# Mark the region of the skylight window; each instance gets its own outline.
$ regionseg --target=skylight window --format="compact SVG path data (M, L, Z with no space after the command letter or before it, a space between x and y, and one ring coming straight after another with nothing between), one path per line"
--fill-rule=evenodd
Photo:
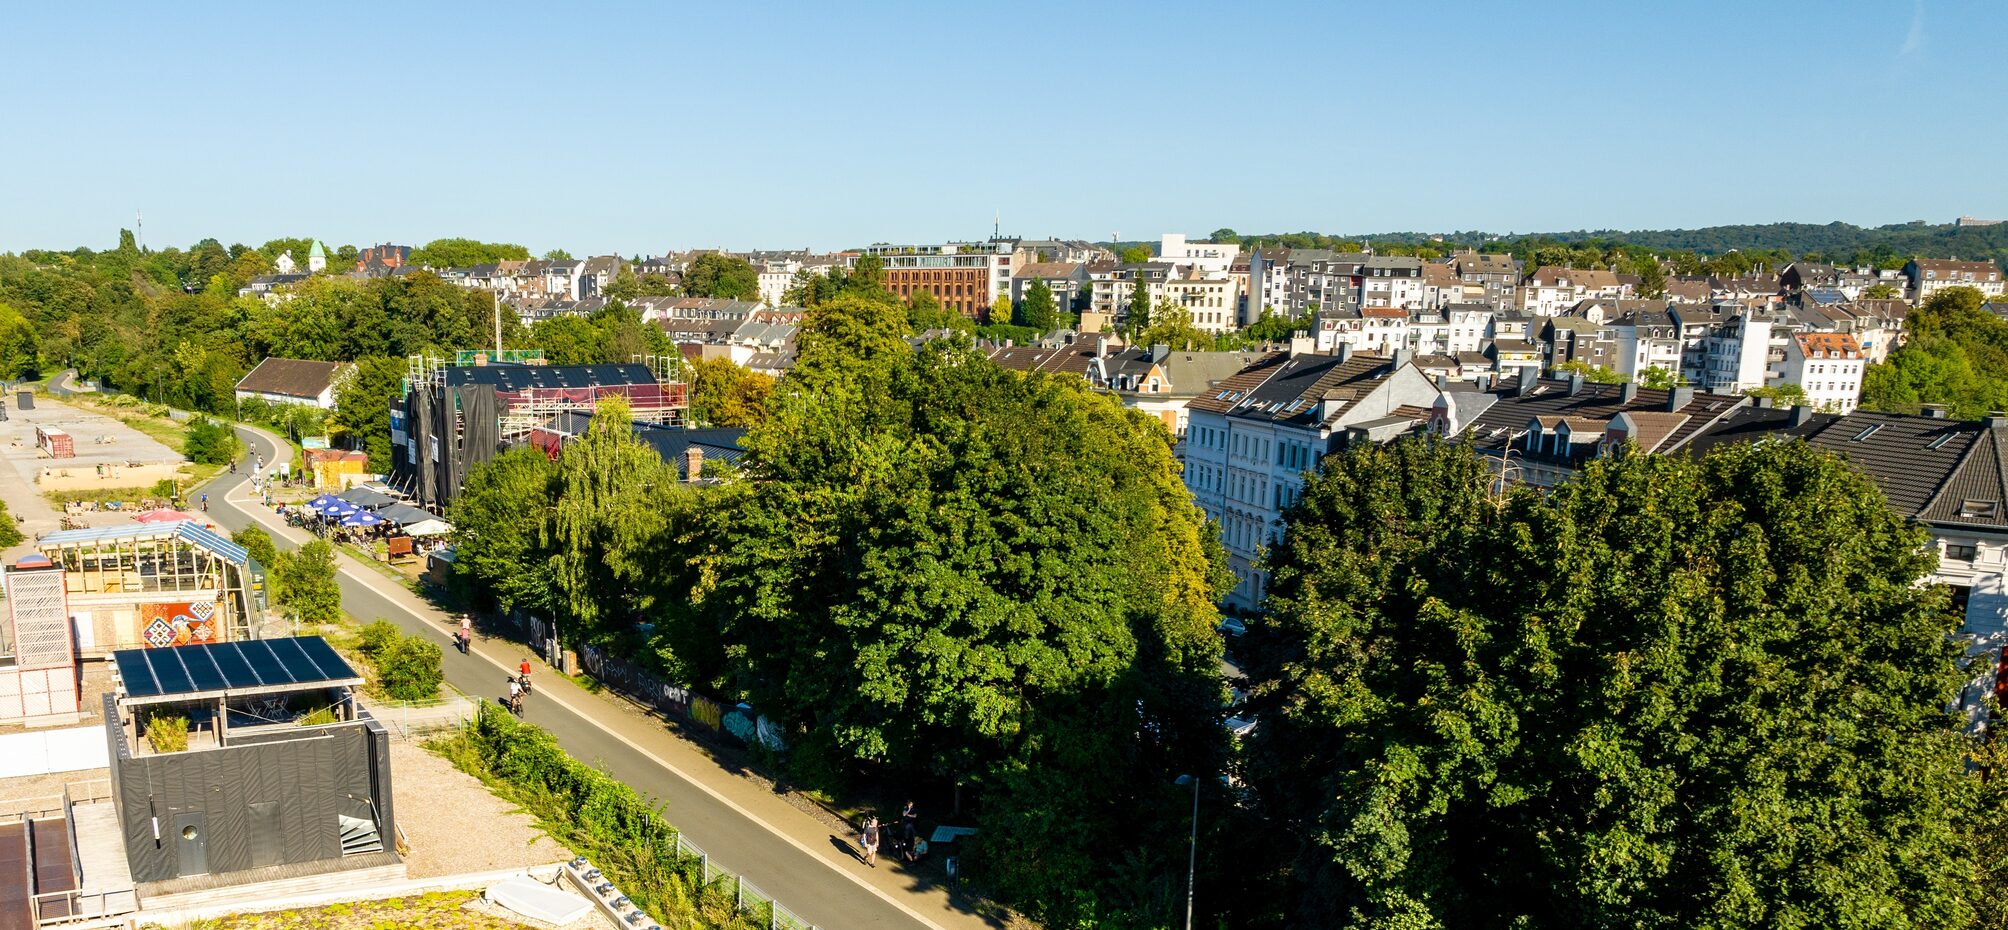
M1997 516L1999 509L1999 502L1990 500L1975 500L1970 499L1961 501L1960 516L1968 518L1991 518Z
M1928 450L1936 450L1944 446L1954 437L1955 433L1949 430L1942 433L1931 441L1925 448Z
M1850 438L1850 442L1861 442L1881 429L1883 424L1879 423L1874 423Z

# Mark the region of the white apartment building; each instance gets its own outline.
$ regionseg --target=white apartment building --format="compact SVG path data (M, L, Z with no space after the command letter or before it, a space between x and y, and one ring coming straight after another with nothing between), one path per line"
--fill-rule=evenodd
M1194 327L1214 334L1235 329L1238 324L1240 295L1238 282L1230 277L1205 278L1197 277L1174 277L1164 281L1160 288L1163 301L1187 310Z
M1447 324L1445 352L1452 355L1468 352L1474 353L1481 352L1490 340L1489 334L1494 311L1489 305L1464 303L1450 305L1444 308Z
M1558 315L1583 300L1593 298L1619 299L1631 296L1632 288L1619 280L1614 272L1603 269L1572 269L1547 266L1539 269L1522 284L1519 292L1521 309L1538 316Z
M1677 324L1663 311L1640 311L1627 314L1610 322L1608 326L1615 338L1616 347L1613 360L1618 371L1635 381L1643 381L1651 369L1660 368L1677 377L1682 371L1682 345Z
M1850 413L1858 406L1865 364L1865 354L1853 335L1844 333L1802 333L1793 333L1786 343L1784 360L1775 366L1781 382L1799 385L1805 391L1808 405L1825 412Z
M1714 393L1734 394L1767 385L1773 336L1773 321L1768 317L1746 312L1735 315L1713 328L1703 342L1704 362L1700 367L1701 379L1698 386Z
M1356 300L1359 305L1411 309L1419 309L1425 306L1426 289L1423 262L1418 258L1399 256L1370 256L1360 265L1360 285Z
M1301 496L1303 477L1349 434L1376 441L1396 435L1426 421L1439 393L1432 382L1403 352L1391 357L1356 354L1347 347L1334 354L1272 354L1228 378L1187 406L1188 428L1183 446L1185 483L1208 518L1219 523L1237 585L1225 602L1243 610L1255 610L1266 590L1266 576L1257 568L1263 549L1281 537L1283 511Z
M1909 283L1909 296L1916 303L1922 303L1938 291L1952 287L1970 287L1980 290L1986 297L1999 297L2004 295L2004 282L2001 268L1993 262L1928 259L1919 258L1908 262L1903 271Z
M1362 323L1359 347L1365 351L1389 356L1396 351L1408 347L1411 319L1408 310L1381 306L1363 307L1359 312Z
M1236 244L1189 242L1183 234L1163 234L1157 261L1192 268L1194 277L1227 277L1239 253L1240 246Z

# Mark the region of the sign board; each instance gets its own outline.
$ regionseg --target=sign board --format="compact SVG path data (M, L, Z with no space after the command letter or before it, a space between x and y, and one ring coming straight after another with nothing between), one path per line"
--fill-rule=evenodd
M304 449L326 449L330 447L327 437L302 437L301 444Z

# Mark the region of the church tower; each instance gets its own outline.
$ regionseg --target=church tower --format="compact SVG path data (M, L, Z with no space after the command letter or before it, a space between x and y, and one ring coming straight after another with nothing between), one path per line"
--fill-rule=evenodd
M318 273L325 269L327 260L325 248L319 240L314 240L308 256L308 267L309 273Z

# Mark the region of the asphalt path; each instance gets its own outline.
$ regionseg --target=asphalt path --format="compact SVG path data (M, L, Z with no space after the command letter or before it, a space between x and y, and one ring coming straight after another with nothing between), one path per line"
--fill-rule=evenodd
M602 766L619 779L659 802L665 818L724 869L737 873L802 918L826 930L862 928L944 928L911 908L927 906L921 901L894 903L899 892L880 889L844 869L863 865L834 862L808 851L800 830L793 839L568 706L540 690L527 701L526 720L554 733L562 747L575 757ZM338 577L345 610L361 619L387 618L409 632L427 636L443 647L443 671L448 682L468 695L500 701L515 663L527 653L519 646L509 653L477 645L474 655L464 655L452 646L452 619L440 611L408 607L408 592L367 568L344 565ZM210 518L234 531L252 523L254 511L280 548L292 549L298 544L273 528L277 517L250 498L248 460L237 475L224 474L208 487ZM276 462L280 446L267 434L239 427L239 435L269 463ZM556 673L539 664L546 678Z

